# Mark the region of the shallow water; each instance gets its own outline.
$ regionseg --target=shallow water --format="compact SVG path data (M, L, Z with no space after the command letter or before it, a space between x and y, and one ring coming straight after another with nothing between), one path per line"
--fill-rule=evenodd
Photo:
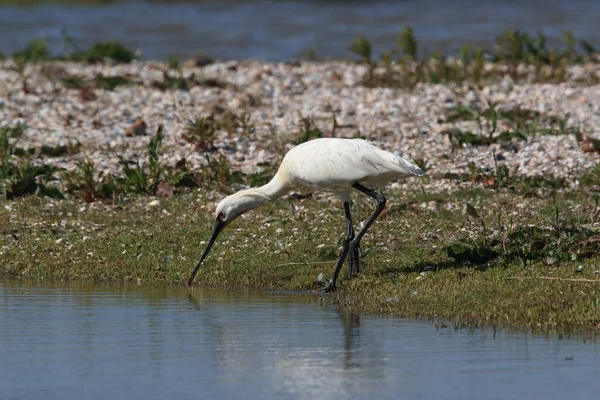
M452 52L461 44L469 43L489 46L504 29L514 28L534 34L540 29L547 33L550 45L559 41L563 32L571 30L579 37L600 45L600 32L597 28L600 2L585 0L521 0L406 0L400 1L378 0L373 1L307 0L261 0L253 2L214 0L192 2L124 0L116 3L81 6L55 4L24 7L0 5L0 51L9 54L21 49L34 39L44 38L55 53L64 53L63 28L84 48L95 42L115 39L141 51L144 58L165 60L170 56L190 57L201 51L221 59L255 58L273 61L293 59L307 49L314 48L319 56L329 58L352 57L347 48L356 35L365 34L374 44L375 53L393 49L396 35L404 24L413 27L422 50Z
M436 329L427 322L342 313L313 294L233 292L195 289L191 293L179 288L90 285L49 285L0 280L0 399L130 399L191 398L332 399L404 398L485 399L515 398L538 399L594 399L600 391L600 344L581 339L548 339L530 335L446 329Z

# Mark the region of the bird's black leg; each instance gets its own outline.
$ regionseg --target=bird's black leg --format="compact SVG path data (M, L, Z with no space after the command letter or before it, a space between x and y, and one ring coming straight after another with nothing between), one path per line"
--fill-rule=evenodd
M344 261L348 253L350 243L354 240L355 234L352 222L350 211L350 206L349 202L344 202L344 211L346 219L347 227L347 234L343 244L343 248L341 253L337 261L332 277L329 282L322 290L322 292L332 292L335 288L335 283L339 274Z
M381 194L363 186L356 182L352 187L360 191L377 200L377 207L376 209L365 225L356 236L349 244L350 260L350 275L356 275L359 271L359 263L358 259L359 253L359 247L360 241L366 232L385 207L387 199ZM352 261L354 257L355 261Z
M358 245L352 247L352 242L350 242L349 249L348 260L349 258L349 276L352 277L357 276L360 271L360 261L359 261L361 253L360 249Z
M351 277L356 275L359 271L359 253L360 249L356 246L352 247L352 242L355 237L350 211L348 202L344 204L345 211L345 215L347 223L348 229L348 234L346 238L349 241L348 258L349 276Z
M347 222L348 232L346 239L344 242L342 252L339 257L331 279L327 285L321 290L324 292L329 292L334 290L336 281L344 261L349 251L351 251L350 262L350 269L351 275L358 272L359 266L358 261L359 247L360 241L369 228L384 209L387 201L385 197L381 194L363 186L356 182L352 187L360 191L377 200L377 207L376 209L359 233L355 237L350 214L349 202L344 202L344 208Z
M353 232L351 239L349 243L348 258L348 276L353 277L357 275L360 270L359 258L360 252L358 245L354 246L352 244L355 237ZM346 215L347 220L348 220L352 223L350 219L350 214L349 211Z

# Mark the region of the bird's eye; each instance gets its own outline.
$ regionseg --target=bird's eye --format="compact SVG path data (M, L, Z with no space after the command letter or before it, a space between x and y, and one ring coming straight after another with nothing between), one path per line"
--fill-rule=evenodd
M224 213L222 212L220 212L217 217L217 219L222 220L223 220L224 216Z

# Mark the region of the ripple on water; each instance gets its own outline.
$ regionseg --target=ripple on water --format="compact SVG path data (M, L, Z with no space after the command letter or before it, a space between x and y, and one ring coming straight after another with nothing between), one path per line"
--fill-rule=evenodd
M577 338L562 340L481 330L473 331L433 328L429 323L344 313L309 294L232 292L213 290L195 290L191 293L178 287L155 287L88 285L45 285L5 281L0 283L0 354L1 398L94 398L131 398L135 396L150 398L336 398L342 399L395 398L401 393L408 398L529 398L586 399L600 388L600 345Z

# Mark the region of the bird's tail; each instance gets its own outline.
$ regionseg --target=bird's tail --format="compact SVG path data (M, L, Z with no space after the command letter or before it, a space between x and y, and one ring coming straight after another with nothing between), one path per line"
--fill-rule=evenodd
M424 176L426 172L413 162L409 160L404 158L397 153L387 153L389 158L393 158L393 161L391 160L396 167L393 169L405 175Z
M402 157L398 156L399 162L405 171L409 174L417 176L423 176L425 175L425 171L418 166L413 162Z
M379 166L402 175L413 176L424 176L426 172L413 162L400 156L396 151L394 153L375 148L378 149L374 152L378 154L377 160L374 160L374 164L379 164Z

